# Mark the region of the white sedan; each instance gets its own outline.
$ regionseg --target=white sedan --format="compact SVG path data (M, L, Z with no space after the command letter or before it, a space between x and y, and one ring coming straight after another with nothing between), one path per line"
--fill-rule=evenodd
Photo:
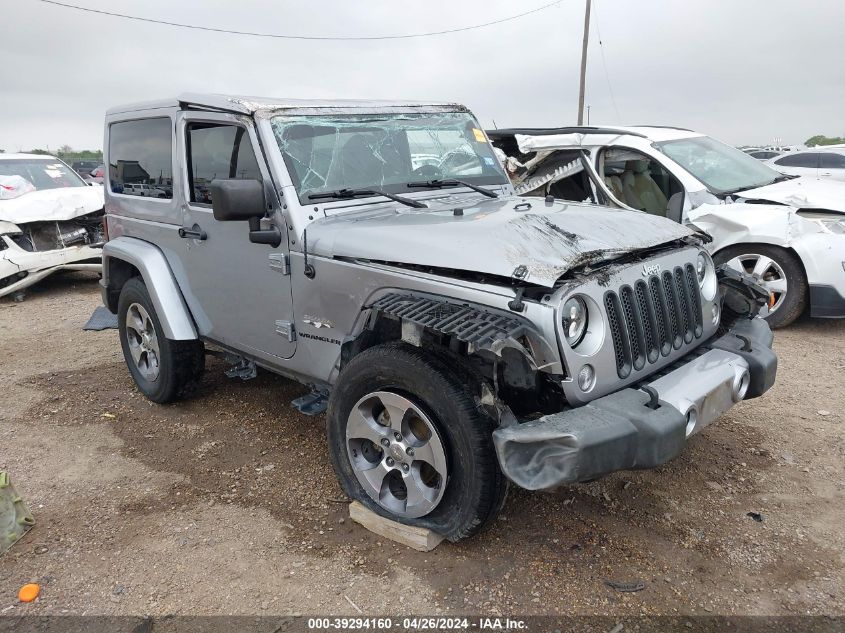
M54 272L62 270L101 270L101 250L103 242L102 218L104 202L103 185L87 183L66 164L52 156L28 154L0 154L0 296L11 295L22 299L22 290Z
M845 181L845 148L834 148L821 147L808 150L794 152L771 159L767 163L773 168L781 173L821 179L829 179L841 181Z
M782 174L743 152L700 133L677 128L655 127L580 127L574 128L494 130L487 132L496 147L509 158L505 162L518 193L580 201L587 200L620 208L637 210L693 225L713 236L709 247L715 261L754 275L771 294L771 305L767 319L772 327L786 326L807 310L814 317L845 318L845 183Z

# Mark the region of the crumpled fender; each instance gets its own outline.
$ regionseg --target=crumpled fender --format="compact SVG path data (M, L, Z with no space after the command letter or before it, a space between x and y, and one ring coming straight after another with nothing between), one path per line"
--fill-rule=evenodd
M149 293L166 338L173 340L193 340L199 338L190 312L164 255L156 246L139 239L122 236L107 242L103 248L103 277L102 281L104 305L110 306L109 295L120 291L117 282L121 285L125 280L117 281L112 274L112 260L119 260L132 265L140 272Z
M795 210L786 206L774 205L733 203L728 205L722 204L704 204L688 212L688 220L714 237L714 241L707 247L713 254L728 246L743 243L764 243L784 247L789 247L796 232L795 225L803 219L795 215Z

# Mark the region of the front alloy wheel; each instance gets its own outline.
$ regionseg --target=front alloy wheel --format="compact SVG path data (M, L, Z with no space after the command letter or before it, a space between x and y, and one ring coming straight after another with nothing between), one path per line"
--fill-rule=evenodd
M442 499L448 474L445 450L435 426L426 414L411 401L403 396L385 391L379 391L366 395L358 401L349 414L346 429L346 440L348 455L355 475L367 495L382 507L398 517L416 518L429 514Z
M475 534L491 522L501 509L507 490L507 481L499 468L492 437L497 422L481 410L477 404L485 379L460 357L444 349L423 350L397 341L377 345L355 355L342 370L331 393L327 415L328 442L333 466L344 491L376 514L409 525L424 527L455 541Z

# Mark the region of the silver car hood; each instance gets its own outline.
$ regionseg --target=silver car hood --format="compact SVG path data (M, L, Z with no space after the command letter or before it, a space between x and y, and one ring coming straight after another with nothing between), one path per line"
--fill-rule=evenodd
M796 178L753 189L740 192L737 196L743 199L768 201L804 209L822 209L845 212L845 182L824 180L807 177Z
M529 283L551 288L562 274L575 267L611 259L635 250L656 246L694 234L691 230L667 219L638 212L616 210L589 204L546 202L542 199L509 197L486 201L468 201L459 216L452 205L432 206L426 209L414 209L391 204L359 211L350 211L315 221L307 229L308 251L320 256L353 258L483 273L507 277L515 276ZM525 274L514 273L523 266Z

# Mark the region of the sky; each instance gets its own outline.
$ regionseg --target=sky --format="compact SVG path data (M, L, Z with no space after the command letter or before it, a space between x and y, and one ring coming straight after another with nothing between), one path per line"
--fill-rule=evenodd
M376 41L308 41L268 39L189 30L86 13L30 0L6 0L0 25L0 148L12 151L68 145L76 149L98 149L102 146L104 110L114 105L198 92L305 98L435 99L460 102L470 107L485 127L574 125L577 118L578 78L585 0L562 0L558 5L513 21L461 33L411 39ZM801 143L812 135L845 136L845 1L835 0L594 0L586 95L591 124L659 124L692 128L734 144ZM546 4L550 0L428 0L419 3L406 0L237 0L66 0L82 6L171 21L238 30L316 36L369 36L406 34L457 28L503 18Z

